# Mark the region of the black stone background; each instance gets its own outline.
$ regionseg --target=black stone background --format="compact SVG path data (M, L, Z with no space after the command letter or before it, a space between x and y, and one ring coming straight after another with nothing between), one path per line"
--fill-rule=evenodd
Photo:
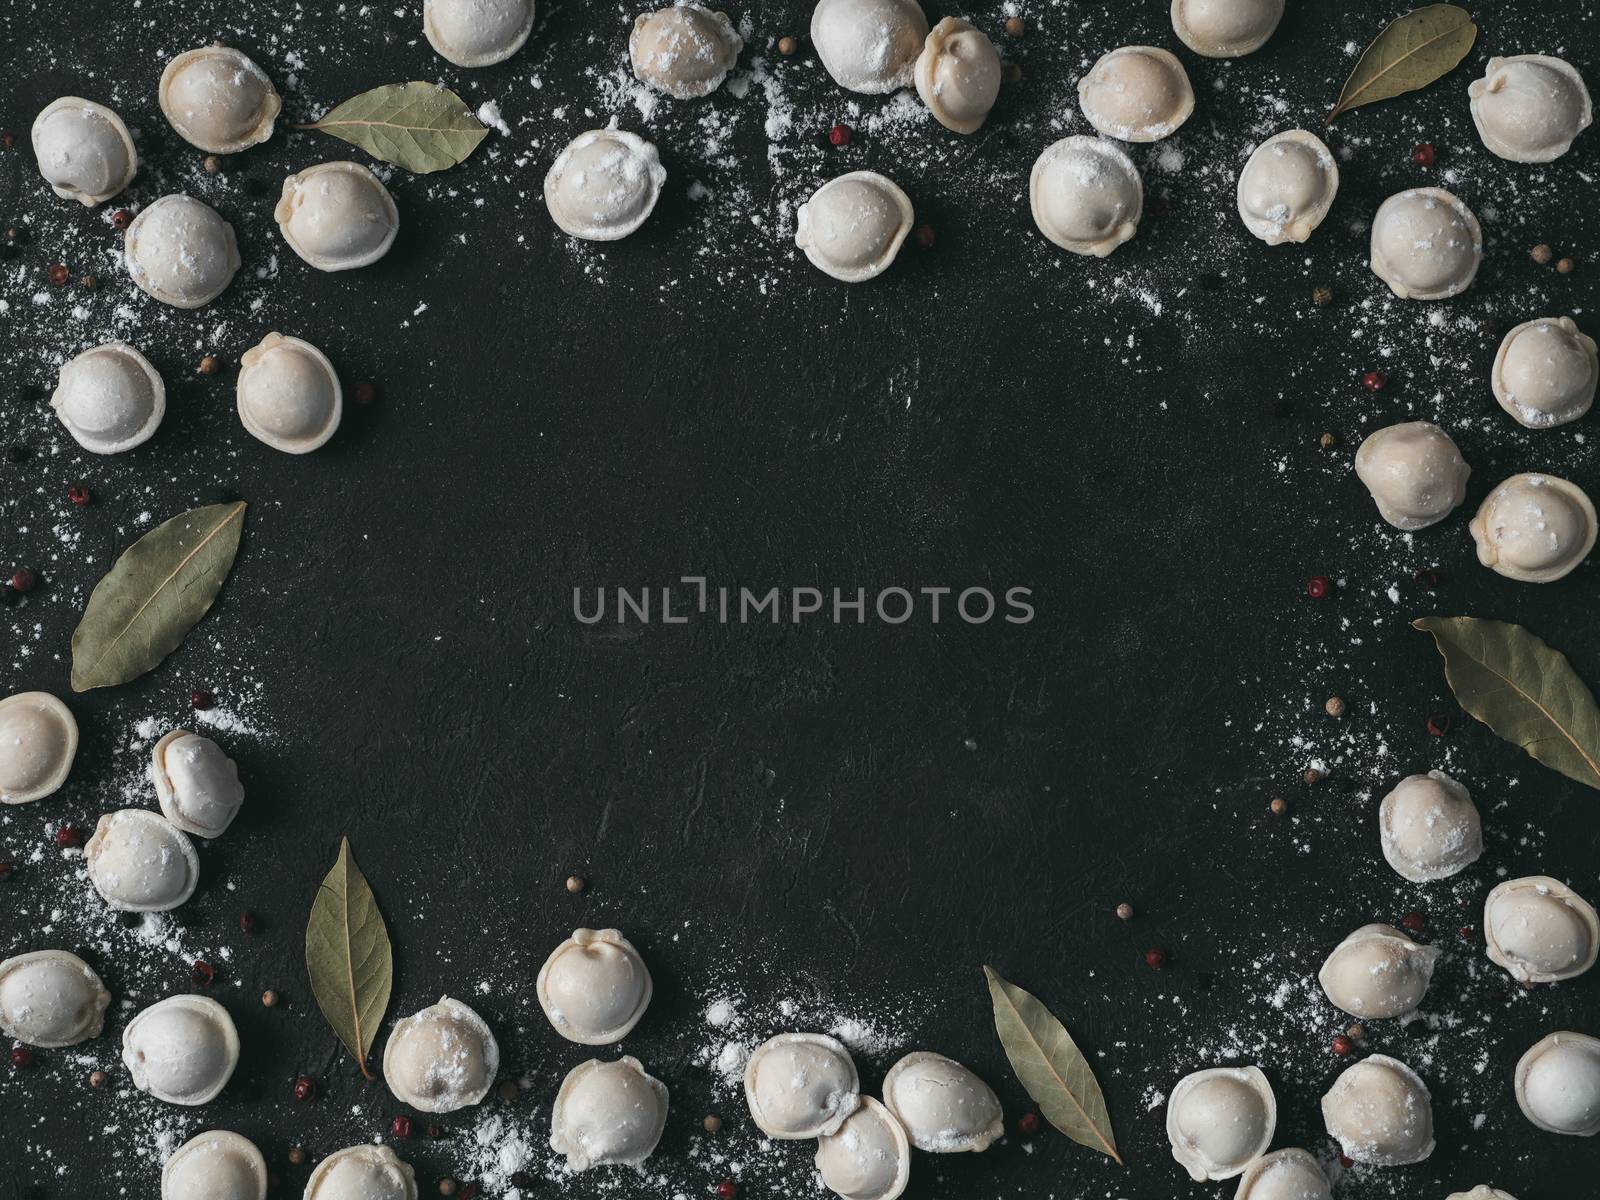
M1492 52L1560 51L1600 82L1593 2L1484 4L1470 62L1436 89L1341 120L1329 141L1352 149L1335 213L1307 247L1267 249L1239 229L1230 182L1262 116L1255 88L1284 102L1269 125L1317 128L1353 57L1397 8L1297 2L1265 51L1234 64L1204 62L1176 45L1162 3L1022 4L1031 32L1004 52L1026 65L983 136L964 144L930 126L828 152L816 116L844 104L806 48L780 64L801 125L799 165L773 180L758 116L729 147L760 208L857 165L897 172L939 239L866 287L835 285L793 253L787 229L715 229L683 190L701 174L693 109L668 104L648 128L674 177L645 230L611 249L574 248L545 217L539 180L562 142L608 117L561 104L619 61L633 8L550 0L522 57L481 73L453 70L419 41L420 5L7 2L0 6L1 215L28 235L2 262L0 434L34 453L0 469L0 559L43 572L43 588L0 618L4 691L45 688L67 697L84 732L74 777L55 798L0 814L0 856L15 863L0 909L0 955L30 949L54 895L74 897L63 926L127 1003L90 1050L115 1078L100 1095L65 1051L0 1077L0 1194L155 1196L157 1166L99 1106L130 1102L115 1048L128 1012L190 985L184 956L139 956L49 843L55 826L115 808L133 720L186 721L191 686L249 706L270 736L227 738L250 794L236 827L202 851L206 882L178 917L189 945L234 948L214 990L239 1021L245 1058L230 1088L185 1128L233 1127L258 1140L292 1196L305 1179L284 1157L380 1136L394 1105L341 1055L309 1002L299 947L310 898L346 833L384 904L396 950L395 1017L451 990L486 1013L536 1115L581 1053L548 1030L530 996L537 962L574 925L620 924L643 949L658 982L654 1006L625 1046L672 1087L668 1175L539 1181L529 1195L706 1195L723 1174L699 1118L722 1111L731 1145L754 1146L742 1108L694 1060L704 999L719 987L903 1013L903 1041L952 1053L993 1081L1013 1118L1026 1104L993 1036L980 963L1039 993L1095 1056L1128 1170L1048 1132L975 1156L917 1157L910 1197L1232 1195L1186 1181L1167 1153L1161 1094L1230 1029L1257 1029L1282 1110L1276 1143L1327 1152L1316 1100L1343 1064L1325 1051L1337 1014L1297 1023L1261 1003L1286 960L1301 981L1349 928L1418 908L1451 952L1428 1003L1461 1026L1376 1024L1362 1052L1428 1043L1441 1144L1424 1166L1346 1176L1339 1194L1432 1197L1490 1181L1530 1200L1587 1194L1600 1166L1600 1143L1539 1134L1515 1110L1509 1075L1519 1053L1551 1028L1597 1031L1596 975L1526 998L1455 932L1500 875L1548 871L1600 900L1594 797L1464 720L1436 741L1423 717L1449 708L1437 655L1406 620L1428 610L1525 622L1600 681L1593 564L1546 588L1511 583L1475 565L1465 519L1497 480L1519 469L1558 469L1593 489L1592 424L1529 436L1498 412L1485 382L1500 331L1531 316L1573 312L1591 333L1597 134L1549 168L1494 161L1472 134L1464 88ZM320 276L287 253L267 216L284 172L345 154L341 144L283 132L210 178L158 115L154 84L166 57L219 35L254 54L285 89L290 118L397 78L443 78L476 104L497 95L517 133L447 176L391 178L404 226L392 254L369 271ZM1104 48L1144 40L1178 49L1201 96L1176 174L1145 169L1149 210L1137 238L1105 262L1058 254L1035 233L1024 202L1027 167L1075 118L1071 83ZM56 200L39 181L25 134L36 110L63 92L111 100L137 130L146 169L120 205L188 189L238 226L246 264L236 287L198 315L163 311L127 283L105 215ZM226 493L251 500L243 551L215 610L166 665L124 688L70 696L68 646L86 594L117 552L156 521ZM579 627L569 613L573 587L664 585L689 573L744 586L1033 588L1032 624ZM1476 288L1444 306L1398 304L1366 270L1364 222L1386 194L1452 169L1484 222L1488 253ZM381 394L317 454L290 459L251 441L232 414L233 363L271 327L307 336ZM167 423L146 447L104 462L79 452L45 405L61 359L116 332L140 342L170 383ZM1442 418L1475 468L1467 504L1439 528L1406 540L1381 527L1347 464L1364 431L1410 415ZM1376 852L1376 796L1445 757L1483 802L1491 850L1456 886L1404 886ZM807 1148L796 1146L741 1176L749 1196L814 1194ZM461 1113L446 1140L404 1144L426 1194L460 1162ZM752 57L806 24L807 5L751 3ZM61 298L43 279L52 261L97 266L100 291ZM1528 261L1535 240L1577 256L1570 277ZM1371 396L1356 381L1384 347L1392 386ZM1326 602L1305 599L1303 578L1324 571L1341 583ZM320 1082L314 1106L288 1098L299 1072ZM1299 782L1309 757L1335 764L1325 784ZM1440 148L1433 173L1408 158L1424 138ZM1319 712L1331 692L1351 701L1342 725ZM207 351L229 364L215 380L193 374ZM72 481L96 492L85 512L65 503ZM1273 794L1295 805L1291 821L1265 819ZM261 916L255 939L234 929L242 906ZM1158 316L1128 291L1146 284L1163 298ZM1152 944L1171 952L1164 973L1141 965ZM1001 7L972 10L998 36ZM862 1068L874 1089L892 1057Z

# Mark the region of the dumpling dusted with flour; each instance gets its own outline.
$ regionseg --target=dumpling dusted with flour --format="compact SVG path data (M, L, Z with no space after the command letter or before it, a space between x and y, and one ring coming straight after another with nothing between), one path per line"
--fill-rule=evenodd
M1472 285L1483 256L1481 225L1468 206L1444 188L1413 188L1386 198L1372 222L1369 259L1372 269L1400 299L1435 300L1455 296Z
M1484 1185L1478 1185L1469 1192L1452 1193L1446 1200L1517 1200L1511 1194L1500 1189Z
M1470 111L1483 143L1495 155L1515 162L1540 163L1560 158L1569 150L1574 139L1593 122L1590 95L1580 73L1564 60L1546 55L1529 54L1490 58L1484 77L1469 84Z
M1368 489L1383 519L1394 527L1408 531L1429 527L1442 520L1464 501L1471 470L1450 435L1432 422L1412 421L1385 427L1369 435L1358 448L1354 463L1357 476Z
M342 418L342 387L332 364L320 350L304 340L272 332L242 356L236 388L236 407L242 424L250 434L272 448L291 454L306 454L326 444L338 429Z
M1552 983L1575 978L1592 968L1600 955L1600 917L1592 905L1559 880L1546 876L1531 876L1502 882L1489 893L1484 905L1484 927L1488 958L1522 983Z
M565 1155L570 1170L583 1171L595 1166L614 1165L640 1166L653 1153L664 1130L670 1096L665 1085L647 1073L639 1061L626 1055L613 1063L592 1059L573 1069L564 1079L553 1106L550 1145L557 1153Z
M555 1030L568 1040L583 1045L604 1045L620 1041L639 1023L653 996L653 980L639 952L618 929L579 929L552 951L537 976L536 993L541 1006Z
M173 1152L163 1168L161 1179L161 1200L265 1200L269 1184L269 1174L263 1155L253 1143L237 1133L214 1130L199 1134Z
M95 454L116 454L133 448L153 437L166 411L166 390L163 380L152 364L135 348L123 342L109 342L82 352L63 366L50 403L62 424L81 447Z
M158 814L140 809L125 809L102 816L83 850L91 882L111 907L127 912L166 911L177 907L189 899L199 882L199 857L186 835Z
M1142 184L1138 171L1126 154L1109 142L1075 134L1051 144L1037 159L1031 171L1029 191L1031 212L1037 227L1053 243L1076 254L1104 257L1135 235L1142 213Z
M931 29L916 64L915 83L920 97L941 124L957 133L972 134L982 126L997 99L1001 80L1002 66L998 53L989 38L967 20L947 16Z
M909 1181L911 1154L907 1134L894 1114L876 1100L864 1096L860 1106L837 1132L819 1137L815 1163L822 1181L831 1191L847 1200L896 1200L904 1191Z
M865 282L883 273L893 263L914 221L914 206L904 191L889 178L872 171L855 171L826 182L797 212L795 242L813 265L834 278L849 283Z
M11 805L33 802L51 795L61 787L71 770L79 743L79 726L68 707L52 694L37 691L17 693L0 700L0 803Z
M1319 981L1330 1002L1345 1012L1364 1019L1398 1017L1414 1011L1426 994L1440 951L1432 946L1420 945L1399 930L1377 922L1357 929L1330 954L1319 974Z
M404 1103L425 1112L444 1113L481 1103L495 1079L499 1064L499 1047L486 1022L470 1006L445 996L435 1004L397 1022L384 1051L383 1070L389 1089Z
M535 20L535 0L423 0L424 35L436 52L458 66L473 68L489 66L508 59L523 47L532 32Z
M1232 58L1247 55L1259 49L1273 35L1285 11L1285 0L1172 0L1171 19L1174 30L1187 47L1202 56L1214 58Z
M810 29L812 43L826 71L841 88L868 94L880 94L913 85L915 66L929 32L927 19L917 0L819 0L813 12Z
M1243 1173L1233 1200L1331 1200L1332 1193L1328 1179L1315 1157L1302 1148L1276 1150L1255 1160Z
M270 79L256 63L240 51L218 44L181 53L168 64L161 77L158 96L162 111L176 132L193 146L212 154L233 154L270 139L282 102Z
M707 96L723 83L745 45L727 15L687 1L637 17L629 41L630 62L636 79L679 100Z
M1173 1089L1167 1105L1166 1130L1174 1157L1196 1182L1215 1181L1237 1177L1269 1147L1276 1127L1276 1100L1265 1074L1255 1066L1239 1068L1214 1068L1197 1071L1181 1079Z
M1306 241L1328 214L1339 187L1339 169L1328 146L1309 131L1294 129L1276 134L1258 145L1240 174L1237 187L1237 206L1242 220L1252 234L1271 245Z
M1005 1132L1000 1102L992 1089L965 1066L939 1054L918 1051L902 1058L888 1072L882 1087L885 1105L897 1117L915 1148L932 1153L976 1152L985 1150Z
M413 1167L398 1157L389 1146L356 1145L335 1152L321 1161L313 1171L306 1185L304 1200L417 1200L418 1194Z
M1580 331L1571 317L1537 319L1517 325L1506 334L1497 352L1491 375L1492 390L1501 407L1524 427L1536 429L1552 427L1579 419L1592 407L1600 377L1600 362L1595 341Z
M0 963L0 1035L40 1048L58 1048L73 1045L99 1036L111 997L97 974L82 959L64 950L42 950L15 956Z
M617 241L638 230L652 213L667 175L655 146L635 134L615 129L601 129L580 134L558 156L544 180L544 194L549 215L564 232L584 240Z
M208 997L181 994L161 1001L137 1013L124 1030L122 1057L135 1087L167 1103L188 1106L202 1105L218 1096L232 1076L240 1055L237 1029L224 1007Z
M137 214L127 231L124 246L125 264L135 285L160 302L182 309L199 308L219 296L229 285L241 264L233 227L206 204L183 195L167 195Z
M1121 47L1102 56L1078 82L1079 105L1090 124L1103 135L1127 142L1144 143L1163 139L1179 129L1194 111L1195 97L1187 75L1180 61L1170 52L1156 47L1138 45Z
M1571 572L1585 559L1596 543L1597 515L1589 496L1574 483L1551 475L1526 473L1510 477L1491 492L1468 525L1481 563L1500 574L1519 581L1541 583L1557 581Z
M1404 879L1421 883L1452 877L1478 859L1484 851L1480 816L1467 788L1438 769L1404 778L1381 802L1379 811L1380 843L1385 859Z
M1514 1087L1517 1102L1526 1117L1540 1129L1562 1135L1590 1137L1600 1134L1600 1039L1574 1032L1564 1031L1548 1035L1523 1055L1515 1068Z
M1387 1167L1410 1165L1427 1159L1435 1149L1431 1095L1420 1077L1406 1064L1388 1056L1373 1055L1345 1070L1320 1101L1327 1131L1339 1144L1345 1156L1359 1163Z
M798 1033L777 1035L753 1051L745 1068L744 1087L751 1118L764 1133L777 1140L801 1140L836 1133L861 1102L858 1072L848 1050L834 1038L819 1034Z
M347 160L321 164L287 177L273 215L286 242L300 258L321 271L336 272L368 266L382 258L392 246L399 229L398 207L382 181L367 167Z
M134 179L139 162L133 140L121 118L112 109L77 96L59 97L40 112L32 125L31 140L41 175L57 195L93 207L123 191Z
M238 780L237 766L213 740L181 729L168 733L157 742L152 752L152 774L160 807L169 821L185 832L210 839L222 836L243 804L244 792Z

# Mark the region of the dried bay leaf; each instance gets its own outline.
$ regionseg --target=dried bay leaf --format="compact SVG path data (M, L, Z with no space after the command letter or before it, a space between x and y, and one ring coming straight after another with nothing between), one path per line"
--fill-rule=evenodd
M366 1065L376 1033L389 1004L393 977L392 947L371 887L354 862L347 837L343 839L337 860L321 885L312 906L306 933L306 962L313 994L326 1020L370 1081L374 1077Z
M360 94L336 106L315 123L300 125L296 128L323 131L359 147L375 157L416 173L429 173L453 167L468 158L489 132L454 91L432 83L414 81L382 86Z
M1444 658L1447 682L1463 708L1501 737L1517 745L1544 764L1591 788L1600 789L1600 710L1593 695L1564 656L1523 627L1510 623L1466 617L1425 617L1412 622L1413 627L1431 634Z
M1052 1125L1077 1143L1104 1153L1121 1165L1103 1095L1090 1066L1063 1025L1032 994L1007 982L988 966L983 967L992 1000L996 1030L1006 1054L1022 1085Z
M232 567L240 541L246 504L242 502L205 506L175 517L144 535L122 555L94 589L72 639L71 687L77 692L124 683L154 668L181 643L184 636L209 610Z
M1361 106L1388 99L1428 86L1458 66L1474 45L1478 30L1467 11L1452 4L1434 4L1412 11L1389 24L1361 55L1328 118L1330 123L1342 113Z

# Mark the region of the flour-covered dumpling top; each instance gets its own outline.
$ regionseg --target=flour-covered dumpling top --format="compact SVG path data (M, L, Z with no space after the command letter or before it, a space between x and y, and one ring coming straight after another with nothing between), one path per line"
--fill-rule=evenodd
M18 955L0 962L0 1035L40 1048L58 1048L72 1045L99 1036L111 997L95 971L75 955L63 950L42 950Z
M1173 1089L1167 1105L1166 1130L1174 1157L1196 1182L1220 1180L1236 1177L1269 1147L1276 1127L1276 1100L1266 1075L1256 1066L1237 1068L1228 1067L1200 1070L1181 1079Z
M896 1200L904 1191L909 1181L911 1153L907 1133L894 1113L876 1100L863 1096L860 1105L836 1132L819 1136L815 1164L824 1185L846 1200Z
M885 1076L882 1090L885 1105L896 1116L915 1148L932 1153L981 1152L1004 1134L1004 1120L999 1100L992 1089L965 1066L939 1054L917 1051L900 1059Z
M1157 141L1175 132L1192 114L1196 98L1182 64L1171 52L1152 46L1133 45L1118 48L1102 56L1078 82L1080 108L1091 125L1103 135L1127 142L1140 143Z
M1525 1116L1538 1127L1552 1133L1589 1137L1600 1133L1600 1039L1579 1033L1564 1031L1550 1034L1525 1053L1516 1066L1514 1081L1515 1096Z
M334 272L364 267L378 261L388 252L398 234L399 218L397 206L384 184L369 168L355 162L337 161L317 165L287 177L273 215L286 241L299 257L319 270Z
M433 1005L397 1022L388 1040L382 1062L385 1080L393 1094L407 1105L429 1113L451 1112L482 1102L495 1080L499 1065L499 1047L487 1023L470 1006L446 996Z
M92 101L68 95L55 100L39 113L32 126L31 140L41 174L57 195L93 207L121 192L132 182L138 167L137 151L125 124L113 110Z
M1600 953L1600 918L1593 906L1559 880L1546 876L1533 876L1505 881L1494 888L1485 900L1484 925L1488 957L1522 983L1552 983L1574 978L1593 968Z
M1247 55L1260 48L1274 33L1285 11L1285 0L1172 0L1171 17L1174 30L1186 46L1203 57L1230 58Z
M639 1023L654 993L651 975L638 951L618 929L579 929L552 951L538 974L535 990L541 1006L555 1030L568 1040L582 1045L604 1045L620 1041Z
M1334 156L1323 141L1306 130L1291 129L1272 136L1258 146L1240 173L1237 188L1237 208L1250 233L1271 245L1305 242L1328 214L1339 187L1339 172Z
M1516 162L1537 163L1552 161L1568 152L1574 139L1593 122L1590 96L1580 73L1563 59L1542 55L1530 54L1490 58L1484 77L1469 84L1470 111L1484 145L1497 156Z
M1381 848L1386 860L1401 876L1415 883L1429 882L1453 876L1478 859L1484 851L1480 816L1467 788L1438 769L1406 777L1382 800L1379 811Z
M90 880L110 906L121 911L164 911L176 908L189 899L198 884L200 867L197 853L185 834L157 813L139 809L126 809L103 815L84 849Z
M521 49L532 32L535 20L535 0L423 0L424 35L436 52L456 65L471 68L485 67L504 61Z
M0 699L0 802L10 805L32 802L49 796L61 787L70 772L78 748L79 734L77 723L68 707L53 695L43 692L21 692Z
M1413 421L1380 428L1363 441L1355 456L1355 472L1371 494L1383 519L1393 526L1408 531L1428 527L1440 521L1464 500L1471 469L1448 434L1431 422Z
M824 183L798 211L795 242L814 266L836 279L850 283L864 282L881 274L892 264L914 223L914 209L909 196L890 179L874 171L854 171Z
M1364 1019L1398 1017L1414 1011L1425 996L1440 952L1437 948L1418 944L1400 930L1377 922L1357 929L1334 949L1319 972L1319 981L1330 1002L1345 1012Z
M1474 214L1462 201L1444 189L1427 187L1406 190L1389 197L1380 207L1371 226L1370 263L1373 270L1400 299L1435 300L1456 295L1472 285L1483 255L1481 228Z
M957 133L972 134L981 127L997 99L1001 80L1002 66L999 55L990 39L967 20L946 16L929 33L915 67L915 84L920 97L941 124Z
M161 1200L265 1200L269 1185L269 1174L263 1155L251 1141L234 1132L214 1130L199 1134L177 1149L163 1167L161 1182Z
M630 62L636 79L677 99L700 98L716 90L736 63L745 43L725 12L710 10L699 4L684 2L638 16L629 39Z
M1586 492L1569 481L1545 474L1518 474L1504 481L1488 496L1469 525L1480 562L1506 577L1527 582L1553 582L1568 574L1582 562L1596 543L1596 512Z
M916 0L819 0L812 16L810 31L812 43L825 69L838 85L852 91L870 94L887 93L914 83L915 66L929 32L927 18Z
M1315 1157L1303 1149L1292 1148L1275 1151L1255 1160L1241 1176L1233 1200L1331 1200L1331 1188L1327 1177Z
M591 130L576 137L558 156L544 180L544 196L550 216L565 233L584 240L617 241L636 231L652 213L667 175L654 145L632 133L614 129Z
M256 63L240 51L215 44L182 53L168 63L159 81L159 106L176 132L186 141L207 153L226 154L238 152L270 139L282 102L270 79Z
M337 1151L321 1161L310 1175L304 1194L304 1200L417 1200L418 1194L413 1168L387 1146L366 1144L353 1146Z
M553 1106L550 1147L566 1157L568 1167L575 1172L607 1165L640 1166L656 1148L664 1129L670 1097L665 1085L648 1074L637 1059L625 1056L612 1063L592 1059L574 1068L564 1079Z
M63 366L51 402L59 420L79 445L95 454L112 454L128 450L148 440L160 425L166 409L165 384L152 364L135 348L123 342L109 342L82 352Z
M139 1012L124 1029L122 1057L135 1087L165 1102L187 1106L203 1105L220 1093L232 1075L240 1056L237 1029L223 1005L209 998L195 995L180 995L167 998Z
M1478 1185L1469 1192L1452 1193L1446 1200L1517 1200L1511 1194L1500 1189L1485 1185Z
M342 418L342 389L336 372L324 353L307 341L273 332L243 355L236 386L236 406L242 424L251 435L273 448L292 454L305 454L322 446L336 433Z
M238 779L237 766L212 739L179 728L168 733L157 742L152 752L152 775L161 809L168 820L184 832L207 838L219 838L231 823L242 805L245 793Z
M1136 167L1124 152L1107 141L1075 134L1053 143L1037 158L1030 175L1030 207L1036 226L1053 244L1078 254L1104 257L1135 235L1142 213L1142 183Z
M227 288L241 264L233 227L208 206L185 195L166 195L139 213L127 230L124 249L125 264L135 285L160 302L182 309L199 308L217 297Z
M1571 317L1536 319L1516 326L1505 335L1493 365L1491 377L1492 391L1503 409L1526 428L1546 428L1574 421L1583 416L1593 404L1600 375L1600 362L1595 341L1580 331Z
M776 1140L799 1140L834 1133L861 1104L859 1076L848 1050L837 1040L822 1034L795 1033L779 1035L762 1044L752 1053L745 1067L744 1090L752 1119L763 1132Z
M1327 1132L1339 1143L1344 1155L1358 1163L1387 1167L1407 1165L1426 1160L1435 1149L1431 1095L1420 1077L1404 1063L1384 1055L1373 1055L1345 1070L1322 1099L1321 1105Z

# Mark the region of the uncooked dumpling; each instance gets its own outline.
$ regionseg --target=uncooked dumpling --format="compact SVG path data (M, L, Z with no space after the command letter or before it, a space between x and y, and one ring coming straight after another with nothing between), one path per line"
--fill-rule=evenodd
M1135 45L1121 47L1102 56L1078 82L1079 105L1091 125L1103 135L1132 143L1154 142L1176 131L1192 114L1195 98L1185 70L1174 54L1156 47Z
M186 835L158 814L143 809L126 809L103 815L83 850L90 880L111 907L125 911L164 911L176 908L189 899L197 885L200 871L198 856Z
M1304 1149L1282 1149L1257 1158L1242 1174L1233 1200L1331 1200L1331 1189L1327 1177L1316 1159Z
M1371 494L1383 519L1393 526L1407 531L1428 527L1440 521L1464 500L1470 470L1451 437L1436 425L1422 420L1380 428L1363 441L1355 456L1355 472Z
M237 1133L215 1130L199 1134L177 1149L163 1167L161 1182L161 1200L265 1200L269 1185L269 1175L263 1155L253 1143Z
M1527 1051L1518 1062L1514 1078L1515 1096L1525 1116L1538 1127L1552 1133L1589 1137L1600 1133L1600 1040L1584 1034L1564 1031L1550 1034Z
M120 193L132 182L138 167L137 153L129 131L116 112L98 103L77 97L60 97L42 110L32 125L31 140L40 171L57 195L92 207Z
M620 1041L637 1025L653 997L652 977L637 950L619 930L579 928L550 954L537 976L536 991L540 1004L555 1030L568 1040L582 1045L604 1045Z
M654 145L634 134L616 129L601 129L580 134L559 154L543 182L547 210L558 226L568 234L585 240L615 241L634 233L652 213L667 175Z
M177 995L161 1001L137 1013L124 1030L122 1056L135 1087L165 1102L189 1106L205 1104L221 1092L237 1065L239 1054L238 1034L231 1018L221 1004L209 998L195 995Z
M930 1153L981 1152L1004 1134L1004 1121L999 1101L992 1089L965 1066L941 1055L928 1052L915 1052L900 1059L889 1071L883 1082L884 1103L904 1128L913 1146Z
M706 96L721 85L745 46L726 13L685 2L638 16L629 39L630 59L635 78L679 100Z
M1276 134L1258 146L1240 173L1237 188L1237 206L1242 220L1251 233L1271 245L1306 241L1327 215L1339 187L1339 173L1336 161L1325 143L1307 130L1293 129Z
M388 1040L382 1062L385 1080L393 1094L405 1104L425 1112L444 1114L482 1102L495 1080L499 1064L499 1047L486 1022L468 1005L445 996L435 1004L397 1022Z
M221 836L236 816L244 800L244 791L238 780L237 766L212 739L179 728L168 733L157 742L152 752L152 774L160 806L167 820L185 832L210 839Z
M85 351L63 366L50 404L77 444L95 454L112 454L128 450L148 440L160 425L166 409L164 383L153 365L135 348L122 342L109 342Z
M424 34L436 52L458 66L473 68L489 66L509 58L522 48L533 30L535 15L535 0L423 0Z
M79 734L77 723L70 710L56 696L43 692L22 692L0 699L0 802L11 805L35 801L51 795L61 787L70 772L78 748Z
M1529 428L1545 428L1574 421L1583 416L1593 404L1600 375L1600 362L1595 341L1581 332L1569 317L1536 319L1514 327L1505 335L1494 361L1491 378L1492 389L1499 404L1522 425Z
M989 38L969 22L955 17L945 17L930 31L915 67L915 83L919 95L939 122L953 131L964 134L974 133L981 127L998 97L1002 68L999 55Z
M1414 1011L1423 999L1440 953L1436 947L1420 945L1399 930L1377 922L1357 929L1330 954L1319 974L1319 981L1330 1002L1345 1012L1364 1019L1398 1017Z
M1480 817L1467 788L1439 770L1405 777L1382 801L1379 812L1381 849L1386 860L1401 876L1415 883L1429 882L1453 876L1478 859L1484 851Z
M1527 163L1549 162L1566 154L1575 138L1593 122L1590 96L1580 73L1562 59L1543 55L1530 54L1490 58L1484 77L1469 84L1470 110L1482 141L1491 152L1504 159Z
M1382 203L1373 221L1370 244L1370 266L1400 299L1433 300L1454 296L1471 286L1482 259L1482 232L1476 217L1464 203L1443 188L1414 188L1393 195Z
M640 1166L654 1150L664 1129L669 1103L668 1088L648 1074L638 1060L626 1055L613 1063L590 1060L573 1069L564 1079L553 1106L550 1145L558 1153L566 1156L568 1167L575 1172L602 1165Z
M309 1177L303 1200L417 1200L418 1194L413 1167L398 1157L390 1147L379 1145L356 1145L335 1152L320 1162Z
M241 264L233 227L208 206L185 195L166 195L138 214L126 232L124 254L127 269L136 286L160 302L182 309L198 308L212 301L226 289Z
M320 350L306 341L272 332L242 356L236 387L236 407L242 423L250 434L271 447L292 454L305 454L322 446L335 434L342 417L342 388L332 364Z
M926 16L916 0L820 0L813 12L810 29L812 43L825 69L839 86L861 93L882 94L913 85L915 66L929 32Z
M836 279L851 283L863 282L882 274L893 262L914 222L914 209L909 196L890 179L874 171L854 171L824 183L798 211L795 240L812 264Z
M909 1180L911 1154L907 1134L894 1114L876 1100L864 1096L860 1106L835 1133L822 1135L818 1140L815 1164L823 1182L831 1191L847 1200L896 1200L904 1191Z
M1481 563L1509 578L1530 582L1550 582L1562 578L1580 564L1594 546L1596 538L1596 512L1587 494L1574 484L1554 476L1541 474L1519 474L1504 481L1488 496L1469 525Z
M0 1035L40 1048L61 1048L99 1036L111 997L95 971L75 955L63 950L42 950L19 955L0 962Z
M1488 958L1523 983L1550 983L1575 978L1593 967L1600 953L1600 919L1592 905L1560 881L1547 876L1531 876L1502 882L1488 894L1483 911Z
M1174 1156L1196 1182L1213 1181L1237 1177L1254 1160L1266 1151L1273 1137L1277 1114L1275 1097L1265 1074L1255 1066L1239 1068L1214 1068L1197 1071L1181 1079L1173 1089L1167 1105L1166 1130Z
M368 168L355 162L337 161L317 165L287 178L273 215L286 241L300 258L320 270L331 272L365 267L385 256L398 233L399 211L383 182Z
M1478 1185L1469 1192L1460 1192L1451 1194L1446 1200L1517 1200L1511 1194L1500 1189L1484 1185Z
M1135 235L1142 213L1142 182L1132 160L1116 146L1091 136L1073 135L1053 143L1037 158L1030 175L1030 206L1036 226L1053 243L1074 253L1104 257Z
M243 52L216 44L180 54L167 65L159 81L159 103L165 116L178 134L195 147L213 154L232 154L270 139L282 101L265 72Z
M1387 1167L1407 1165L1423 1161L1431 1155L1435 1146L1430 1092L1419 1076L1401 1061L1382 1055L1373 1055L1344 1071L1320 1101L1327 1131L1339 1143L1344 1155L1358 1163Z
M781 1034L765 1042L752 1053L746 1065L744 1087L751 1118L764 1133L777 1140L799 1140L835 1133L861 1103L859 1076L848 1050L834 1038L819 1034Z
M1171 17L1174 30L1186 46L1203 57L1232 58L1249 54L1260 48L1274 33L1285 11L1285 0L1172 0Z

